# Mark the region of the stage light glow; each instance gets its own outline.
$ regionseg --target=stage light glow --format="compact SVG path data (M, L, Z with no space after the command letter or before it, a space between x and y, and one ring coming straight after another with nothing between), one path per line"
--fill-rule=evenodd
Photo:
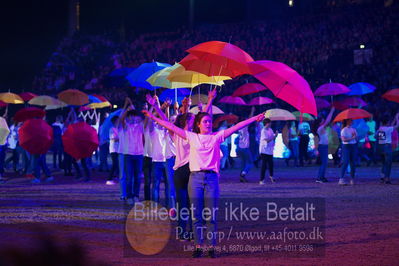
M293 0L289 0L288 3L290 7L293 7L294 3L294 1Z
M365 47L364 43L363 45L362 43L360 46L360 49L364 49Z
M113 108L116 109L119 107L117 105L113 105Z

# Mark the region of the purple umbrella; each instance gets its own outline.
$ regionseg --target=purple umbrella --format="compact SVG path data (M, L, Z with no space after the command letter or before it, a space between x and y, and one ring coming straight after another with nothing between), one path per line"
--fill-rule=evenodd
M327 83L322 85L315 91L314 95L317 96L330 96L342 94L346 94L346 93L350 92L350 89L346 86L342 84L338 83Z
M243 99L239 97L227 96L222 97L219 101L219 103L233 104L238 105L247 105Z
M251 99L251 101L247 104L250 105L261 105L274 103L275 102L271 99L266 97L258 97Z
M344 110L352 107L356 107L359 108L367 105L367 103L363 100L361 98L355 97L349 97L345 99L337 102L335 102L333 103L334 107L339 110Z
M318 109L328 108L332 105L326 100L321 98L315 97L316 105Z

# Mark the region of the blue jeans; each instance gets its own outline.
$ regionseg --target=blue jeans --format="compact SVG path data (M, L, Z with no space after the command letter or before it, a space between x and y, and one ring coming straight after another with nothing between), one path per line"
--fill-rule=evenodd
M34 169L34 174L36 179L40 179L41 175L40 174L40 169L42 169L46 176L46 177L50 177L51 175L46 163L46 154L41 154L43 155L33 155Z
M343 162L341 170L341 178L343 178L348 167L349 164L350 166L350 170L351 178L355 177L356 164L357 156L357 144L342 144L342 152Z
M226 167L226 163L228 159L229 155L229 150L227 145L220 145L220 150L221 150L223 155L221 159L221 161L220 168L223 169Z
M109 142L105 142L107 143L102 144L99 149L100 155L99 153L100 159L100 165L99 167L100 171L107 171L109 170L108 161L107 161L109 153Z
M242 168L241 173L243 173L247 174L250 170L251 169L253 164L253 160L252 155L249 148L237 148L237 153L238 155L241 159L242 164Z
M135 155L119 154L119 168L120 190L120 196L123 198L128 198L139 197L140 185L140 179L142 172L143 159L143 155Z
M190 174L189 164L187 163L174 171L174 182L176 193L176 200L178 204L178 211L179 209L178 218L178 225L181 229L183 233L192 231L192 222L191 218L192 216L190 212L188 219L182 214L182 208L186 208L190 211L190 204L188 192L188 186Z
M390 178L391 169L392 165L392 145L390 144L379 144L379 147L380 153L382 156L382 160L383 164L381 172L383 173L386 178Z
M298 166L299 150L299 141L297 140L292 140L290 141L289 142L289 148L291 153L289 158L287 160L288 163L291 158L294 158L294 162L295 166Z
M328 145L319 144L318 149L321 162L321 164L319 168L318 177L318 179L323 179L325 178L325 174L328 164Z
M152 193L152 200L159 203L160 197L160 183L164 177L165 183L165 205L169 208L175 207L176 198L175 193L173 177L174 172L173 167L175 159L176 158L172 157L163 162L153 162L154 177Z
M211 242L209 244L214 246L216 242L217 220L216 222L217 215L216 208L218 207L219 191L219 181L218 174L211 172L191 172L188 187L190 201L194 211L193 215L194 239L195 245L202 245L204 241L205 236L212 235L207 239ZM203 219L203 213L204 207L211 211L211 215Z

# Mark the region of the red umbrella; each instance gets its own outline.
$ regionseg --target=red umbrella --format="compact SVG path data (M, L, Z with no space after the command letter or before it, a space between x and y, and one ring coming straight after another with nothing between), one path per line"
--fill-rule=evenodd
M243 96L259 92L267 89L266 87L258 83L247 83L237 88L232 95L233 96Z
M70 155L77 160L88 157L90 157L97 148L99 143L98 140L98 136L96 130L85 122L80 122L73 124L69 125L62 138L63 143L65 152L66 152Z
M334 122L337 122L342 121L346 119L353 119L351 120L366 118L370 117L373 115L368 112L362 109L350 108L340 113L335 117Z
M43 119L32 119L25 121L21 127L18 132L19 138L19 145L31 154L44 154L48 151L51 146L53 142L53 131L52 127L47 124Z
M247 105L243 99L239 97L227 96L222 97L219 101L219 103L233 104L238 105Z
M197 45L187 50L187 52L195 56L199 59L210 63L217 66L212 72L209 71L213 69L205 69L201 68L195 69L188 65L186 66L184 63L180 62L186 69L202 73L209 76L222 76L222 69L229 72L228 76L233 77L245 74L250 74L250 70L247 63L254 61L252 57L244 51L238 47L232 44L224 42L218 41L209 41ZM227 75L225 73L223 75Z
M361 98L355 97L349 97L345 99L337 102L334 102L333 105L336 109L340 110L344 110L349 108L352 107L362 107L367 105L367 103L363 100Z
M308 113L317 116L317 111L314 96L307 81L294 70L283 63L265 60L263 61L255 61L249 64L253 75L269 89L270 89L275 96L285 101L303 113Z
M261 105L274 103L275 102L271 99L266 97L258 97L251 99L251 101L247 104L250 105Z
M322 85L315 91L314 95L317 96L329 96L343 94L350 92L350 89L346 86L342 84L338 83L327 83Z
M8 104L0 100L0 109L2 107L6 107Z
M233 74L230 70L222 67L220 65L214 64L210 62L202 60L195 56L196 55L189 54L178 63L182 65L183 65L185 69L189 71L193 71L204 74L208 76L214 76L218 75L223 76L230 76L230 78Z
M384 94L382 95L382 99L383 98L387 100L399 103L399 88L395 89L390 90Z
M37 118L42 119L45 115L45 111L39 108L35 107L25 107L27 108L23 108L16 112L16 113L14 116L14 120L18 122L23 122L30 119L35 118Z
M26 102L37 96L36 94L29 92L22 92L24 93L20 93L19 96Z
M315 97L316 105L318 109L328 108L332 105L326 100L321 98Z
M227 121L228 124L233 124L237 123L238 119L239 119L238 116L237 116L233 114L226 114L228 115L223 115L217 118L213 121L213 125L216 129L218 127L220 122L225 121Z

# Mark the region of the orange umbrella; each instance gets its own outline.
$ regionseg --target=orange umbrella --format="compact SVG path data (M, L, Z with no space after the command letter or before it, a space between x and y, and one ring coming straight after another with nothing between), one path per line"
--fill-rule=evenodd
M351 120L366 118L370 117L373 115L368 112L362 109L350 108L344 111L343 111L336 116L333 122L337 122L342 121L348 119L353 119Z
M382 95L382 99L383 98L387 100L399 103L399 88L395 89L390 90L384 94Z
M80 106L89 103L89 99L87 94L78 90L74 89L68 89L58 94L59 101L60 100L70 105Z
M23 100L19 95L9 92L5 93L0 93L0 100L4 102L4 103L15 104L21 104L25 102Z

